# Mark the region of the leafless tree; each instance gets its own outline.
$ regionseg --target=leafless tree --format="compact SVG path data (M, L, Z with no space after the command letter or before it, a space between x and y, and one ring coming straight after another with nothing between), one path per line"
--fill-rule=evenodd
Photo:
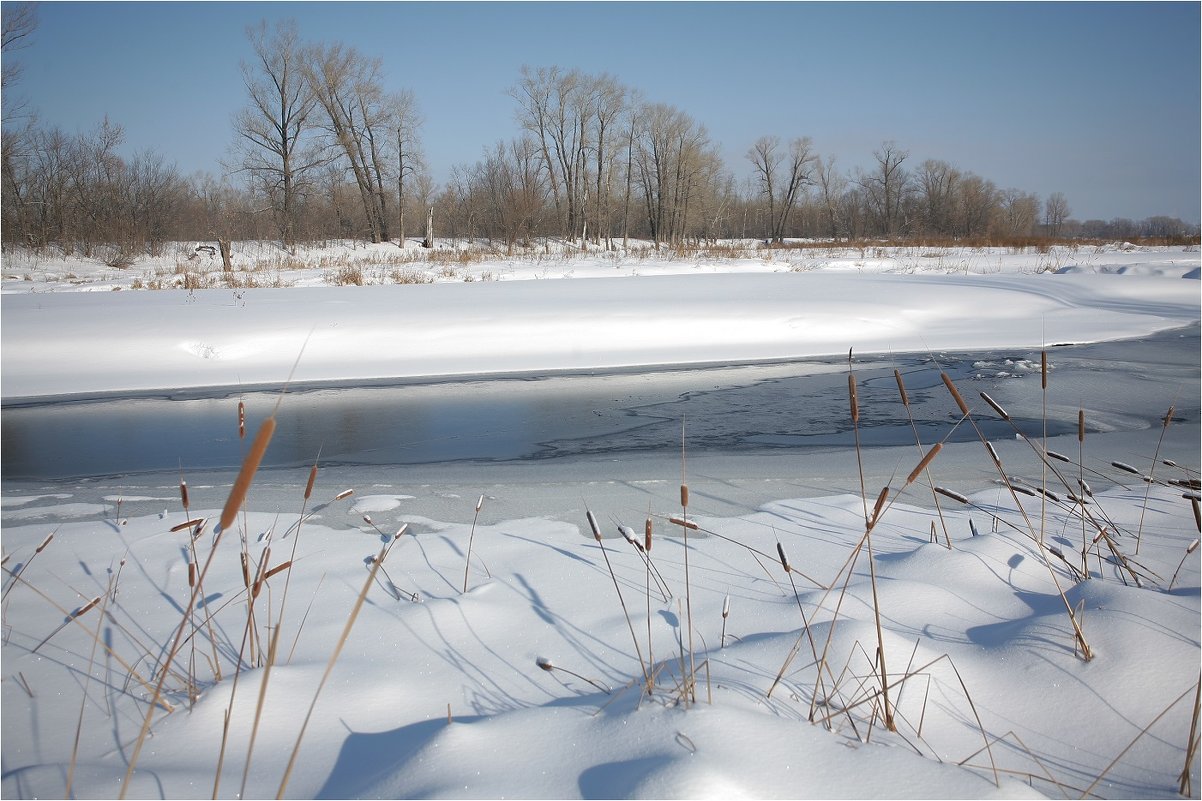
M783 241L790 218L804 188L812 183L816 157L812 152L812 142L808 137L795 139L790 142L788 156L780 151L780 139L776 136L764 136L757 140L747 154L754 167L762 192L768 203L769 238L774 242Z
M314 171L329 159L311 139L312 125L311 120L316 104L315 94L302 69L302 51L295 23L290 20L277 23L270 33L265 21L245 31L256 56L250 63L242 62L242 74L250 102L234 116L236 169L247 174L256 190L268 199L284 246L291 251L295 248L300 207L308 193Z
M892 141L886 141L873 154L876 164L875 169L868 173L860 172L857 182L863 190L876 219L881 234L887 237L894 235L900 231L903 201L909 184L909 177L902 165L909 155Z
M1060 192L1054 192L1046 199L1044 210L1044 217L1047 233L1054 238L1060 236L1065 222L1071 213L1065 195Z

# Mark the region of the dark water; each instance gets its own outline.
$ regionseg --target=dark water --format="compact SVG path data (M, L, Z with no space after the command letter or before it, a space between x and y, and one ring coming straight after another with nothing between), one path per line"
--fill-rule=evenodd
M47 479L225 468L238 466L256 427L279 402L278 426L264 466L322 464L403 465L474 461L515 462L568 456L680 452L682 424L690 453L850 447L854 442L848 399L846 358L789 363L540 378L499 378L351 388L292 390L281 399L278 392L118 399L6 407L2 416L3 478ZM981 430L989 438L1014 438L1014 429L991 412L977 394L983 390L1004 405L1024 434L1043 433L1043 398L1038 370L1040 352L1017 349L990 353L874 356L856 358L861 440L865 446L913 443L916 429L923 442L976 439L977 432L961 418L938 374L942 368L955 379ZM1199 331L1194 326L1139 340L1051 349L1049 435L1075 430L1077 405L1086 408L1091 428L1150 428L1171 404L1176 420L1198 420ZM894 368L903 373L914 423L899 400ZM238 400L246 404L248 435L240 441L237 423Z

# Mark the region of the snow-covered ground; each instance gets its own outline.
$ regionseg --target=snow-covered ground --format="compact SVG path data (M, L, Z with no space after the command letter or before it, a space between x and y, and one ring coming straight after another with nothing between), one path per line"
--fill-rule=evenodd
M659 457L648 462L429 468L320 471L305 503L306 472L261 474L235 524L218 540L214 532L233 477L188 474L187 510L174 477L4 485L3 795L101 797L431 797L1175 797L1185 768L1189 795L1199 796L1198 760L1187 758L1200 674L1198 510L1199 420L1174 416L1169 426L1055 438L1046 464L1038 442L950 443L914 478L918 447L866 450L862 492L849 430L845 451L795 458ZM281 383L293 369L301 382L781 359L806 355L1055 345L1139 336L1200 320L1197 252L1111 248L1101 252L805 251L714 261L596 254L469 264L431 284L330 287L329 264L279 271L281 287L103 293L130 272L4 257L0 323L0 390L6 403L30 398ZM775 478L784 492L798 476L834 491L740 507L744 481ZM1055 415L1093 403L1051 372L1047 400ZM1157 414L1200 390L1195 376L1166 398L1152 381L1146 403ZM1037 371L1009 393L1027 408L1044 402ZM250 575L291 563L263 581L249 615L240 550ZM413 513L428 495L458 510L439 519ZM998 415L971 387L960 388L974 418ZM208 564L201 589L190 590L189 563ZM944 393L935 361L920 391ZM150 705L160 681L170 715ZM197 537L180 523L206 518ZM949 393L946 414L962 417Z

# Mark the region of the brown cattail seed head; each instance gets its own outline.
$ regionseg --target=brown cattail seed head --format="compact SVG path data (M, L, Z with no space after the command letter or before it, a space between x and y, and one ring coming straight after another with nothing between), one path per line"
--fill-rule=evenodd
M244 402L239 401L238 408L238 415L239 437L242 440L245 436L245 409Z
M848 381L849 399L851 418L853 422L858 422L859 416L857 389L854 375L848 374Z
M351 496L355 491L352 489L347 489L337 494L334 498L335 501L339 501Z
M1041 351L1041 385L1042 389L1046 390L1048 385L1048 368L1047 353L1046 350Z
M680 488L680 497L682 506L687 508L689 500L689 492L687 484L682 484Z
M276 427L275 417L269 417L263 422L257 433L224 506L220 520L221 532L228 530L242 506L254 476L269 444Z
M1199 538L1195 538L1187 547L1186 554L1188 555L1193 553L1199 546L1200 542Z
M52 540L54 536L54 533L52 533L47 536L35 550L35 553L39 553L43 551Z
M962 415L967 416L969 413L969 409L951 379L946 372L941 372L941 378L957 405Z
M901 400L904 406L909 407L909 401L902 376L899 370L895 368L894 373Z
M1085 436L1085 417L1083 409L1080 409L1078 415L1078 437L1079 443L1083 443Z
M912 483L928 466L931 462L938 454L941 451L942 443L936 443L911 472L907 478L906 484Z
M542 657L537 657L536 662L537 666L543 670L548 672L553 669L553 665L549 659Z
M1172 420L1175 410L1175 406L1170 406L1165 415L1163 419L1163 427L1167 428Z
M785 572L790 572L790 567L781 543L778 541L776 544L781 564Z
M652 545L652 538L653 526L651 517L647 517L645 523L645 539L644 548L646 552L650 552Z
M479 498L477 503L475 507L475 513L479 513L482 507L485 497L482 493Z
M189 496L186 481L181 480L179 485L181 497L182 505L185 511L189 508Z
M364 514L362 517L363 521L369 525L374 525L372 520L369 515Z
M192 562L189 562L188 567L188 581L189 587L194 587L196 579L196 564Z
M306 501L310 499L315 481L318 473L318 467L315 463L310 470L303 497Z
M586 512L586 516L594 537L597 542L601 542L602 536L596 519L591 510Z
M965 496L955 491L943 487L935 486L935 492L964 504L969 504L969 499Z
M724 600L722 611L722 616L724 619L728 617L729 613L730 605L730 595L725 595Z
M979 392L981 398L1004 420L1008 421L1010 417L1004 409L985 392Z

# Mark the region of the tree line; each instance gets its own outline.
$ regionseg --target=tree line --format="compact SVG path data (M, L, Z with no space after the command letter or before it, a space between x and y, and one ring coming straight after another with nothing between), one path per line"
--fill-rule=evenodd
M217 177L208 173L184 176L154 151L122 156L123 128L105 118L92 131L72 134L36 123L36 116L9 99L20 68L12 57L36 27L36 14L29 4L4 4L3 243L39 248L52 245L89 254L102 245L128 257L179 240L273 239L287 248L328 239L404 242L433 207L438 236L486 240L510 252L550 237L599 248L627 247L631 239L650 240L656 248L736 238L782 242L787 238L1010 241L1035 237L1158 238L1174 240L1197 236L1199 228L1169 217L1076 221L1063 193L1041 198L932 158L915 164L908 151L891 141L881 143L866 166L840 171L835 155L818 154L809 137L764 135L748 146L739 181L702 124L674 105L649 100L613 76L557 67L524 67L510 90L520 134L485 147L479 160L454 166L444 186L436 187L422 155L420 110L412 91L387 92L382 62L341 43L303 43L293 22L262 23L246 30L251 57L241 65L246 101L231 121L232 141Z

